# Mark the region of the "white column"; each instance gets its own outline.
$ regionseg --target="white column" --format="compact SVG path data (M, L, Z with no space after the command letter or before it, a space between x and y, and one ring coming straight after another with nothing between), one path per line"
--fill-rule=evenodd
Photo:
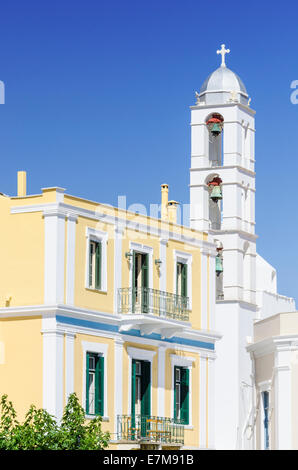
M216 281L215 262L216 252L210 251L209 254L209 325L208 325L210 330L211 330L215 329L216 303Z
M207 300L208 284L208 265L207 267L208 256L207 258L208 252L204 250L206 249L201 249L201 304L201 329L207 330L208 326L208 304Z
M122 243L123 231L124 231L123 227L116 225L114 233L114 312L117 313L118 311L118 289L122 287Z
M56 327L56 320L55 317L49 318L43 319L43 327L42 331L43 335L43 406L49 413L53 415L59 420L61 419L63 412L63 385L64 339L64 331L58 330Z
M115 362L114 367L115 371L114 386L114 413L115 419L114 428L114 432L117 433L117 416L122 415L123 393L123 345L124 341L118 337L114 342L114 360Z
M74 294L75 272L75 249L76 227L77 217L72 215L68 215L67 234L67 255L66 278L66 304L74 305Z
M206 184L198 184L194 183L196 176L197 171L193 171L190 176L191 180L190 187L190 227L196 230L205 231L205 232L209 231L210 226L209 219L209 192L208 188ZM200 177L199 173L197 177Z
M207 444L207 395L206 391L207 387L207 369L206 358L204 355L200 355L200 377L199 400L199 444L200 448L206 448Z
M45 257L44 300L45 304L51 304L64 303L64 274L65 252L65 214L61 213L56 209L44 210L45 236Z
M162 291L167 291L166 282L167 281L166 276L167 269L166 256L166 252L168 239L160 239L160 258L162 262L160 269L160 278L159 283L161 292Z
M292 439L291 432L292 428L291 424L293 419L292 413L291 378L291 369L290 365L291 357L291 351L278 348L275 354L275 379L274 383L275 397L275 441L277 450L287 450L292 448Z
M167 349L165 345L160 345L158 351L158 384L157 407L157 415L161 417L165 417L165 362L165 355L166 349Z
M75 334L72 332L66 332L65 335L65 403L67 403L68 398L70 394L74 392L74 346Z
M209 356L207 361L208 375L208 391L207 389L208 397L208 449L215 449L215 358Z

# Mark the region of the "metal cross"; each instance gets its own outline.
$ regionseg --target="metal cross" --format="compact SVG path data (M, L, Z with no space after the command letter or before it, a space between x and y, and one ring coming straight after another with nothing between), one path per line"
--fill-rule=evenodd
M225 44L222 44L220 50L217 50L217 54L221 54L222 58L222 62L221 65L222 67L226 67L225 60L225 55L228 53L230 53L230 50L229 49L225 49Z

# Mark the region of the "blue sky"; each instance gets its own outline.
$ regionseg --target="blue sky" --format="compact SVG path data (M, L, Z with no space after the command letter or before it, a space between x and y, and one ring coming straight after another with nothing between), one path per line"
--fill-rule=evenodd
M0 78L6 85L6 103L0 107L0 150L1 160L0 191L12 195L16 193L16 171L23 169L28 171L28 191L37 194L41 187L60 186L67 188L68 193L116 205L118 195L127 195L127 203L159 203L161 182L170 184L170 197L184 203L189 202L190 130L190 105L195 104L194 92L199 89L207 75L221 63L216 51L223 42L231 50L226 64L242 78L252 99L251 105L256 111L256 160L257 180L256 215L259 252L278 269L279 292L298 298L298 256L295 244L298 230L296 173L298 169L298 106L290 103L291 82L298 79L298 49L297 26L298 5L294 1L274 2L199 1L189 0L144 0L24 1L1 1L0 22Z

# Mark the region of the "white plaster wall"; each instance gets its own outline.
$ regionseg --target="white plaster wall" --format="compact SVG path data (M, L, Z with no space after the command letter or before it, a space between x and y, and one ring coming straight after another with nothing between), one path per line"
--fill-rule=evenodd
M250 396L247 396L246 387L244 384L251 385L251 362L246 350L247 342L247 338L253 335L253 319L255 315L254 311L246 308L237 302L229 302L225 301L216 303L216 330L221 332L223 338L217 343L216 377L215 404L216 435L215 437L216 449L225 449L250 448L252 442L247 442L243 435L243 431L246 419L250 410Z

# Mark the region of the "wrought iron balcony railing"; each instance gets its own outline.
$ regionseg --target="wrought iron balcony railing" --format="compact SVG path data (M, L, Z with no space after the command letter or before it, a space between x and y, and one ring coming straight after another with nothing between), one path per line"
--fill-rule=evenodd
M144 287L142 288L122 288L118 289L118 313L125 314L152 314L160 317L183 321L189 321L189 298L182 296L154 289Z
M183 445L184 443L184 425L180 422L174 419L161 417L136 415L137 416L127 415L117 415L117 439L125 441L138 441L143 440L156 443L178 444Z

